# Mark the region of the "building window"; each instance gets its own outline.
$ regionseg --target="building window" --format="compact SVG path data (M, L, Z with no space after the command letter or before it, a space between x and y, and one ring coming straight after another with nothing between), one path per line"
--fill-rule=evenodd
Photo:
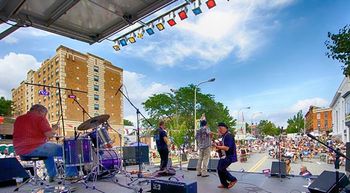
M95 94L94 95L94 100L98 100L97 101L99 100L99 95Z
M58 75L59 71L59 67L58 69L57 67L55 73L56 71L56 75Z
M345 99L345 115L349 115L350 113L350 98L348 95Z
M94 91L99 91L99 85L94 85Z
M94 104L94 110L99 110L99 104Z
M321 124L320 125L320 120L317 120L317 127L320 128Z
M94 77L94 81L97 81L98 83L99 79L99 76L95 75Z
M94 72L99 72L99 67L98 66L94 66Z
M320 113L317 113L317 118L319 121L320 117Z

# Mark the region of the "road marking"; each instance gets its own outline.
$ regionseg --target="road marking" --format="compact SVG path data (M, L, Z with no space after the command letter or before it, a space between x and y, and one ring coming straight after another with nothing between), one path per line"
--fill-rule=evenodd
M254 172L267 160L268 156L264 156L263 158L256 163L253 167L248 170L248 172Z

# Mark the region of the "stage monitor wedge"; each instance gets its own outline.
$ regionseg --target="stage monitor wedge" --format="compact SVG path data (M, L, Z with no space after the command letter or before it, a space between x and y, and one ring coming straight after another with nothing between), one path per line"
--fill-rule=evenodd
M0 187L8 186L12 185L16 185L16 181L13 179L18 177L23 178L23 181L27 180L29 177L29 175L23 167L16 158L0 158Z

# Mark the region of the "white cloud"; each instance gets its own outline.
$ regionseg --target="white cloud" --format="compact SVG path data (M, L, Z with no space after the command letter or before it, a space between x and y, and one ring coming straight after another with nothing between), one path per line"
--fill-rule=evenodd
M291 106L291 107L285 110L280 110L279 112L275 112L271 113L269 117L270 117L273 122L280 126L288 127L287 126L287 120L295 115L298 111L302 110L303 114L304 115L305 115L311 105L321 107L327 107L329 103L326 99L316 97L314 98L310 98L296 101L296 103Z
M11 89L18 86L26 77L27 72L31 69L36 70L40 65L40 64L36 59L34 56L26 54L18 54L12 52L4 56L4 58L0 58L0 95L10 99L11 97Z
M162 93L165 92L169 92L171 86L156 82L147 83L147 78L145 75L134 72L126 71L124 71L123 78L124 83L123 83L126 88L127 89L123 89L123 92L127 95L137 108L139 108L143 115L147 117L147 115L143 109L142 107L142 103L146 101L148 98L154 94ZM126 99L122 99L124 100L124 116L125 118L130 120L131 121L136 125L136 112L135 110L129 103Z
M178 25L167 30L175 30L168 32L158 32L156 35L162 36L160 41L154 42L146 37L144 41L148 41L148 46L134 44L125 48L126 54L132 54L144 59L150 60L158 67L172 67L179 64L186 59L192 59L196 60L196 64L186 64L185 67L196 68L206 68L211 66L226 58L232 54L239 60L245 60L251 57L255 51L263 45L270 37L270 32L281 24L277 21L275 17L279 10L291 4L294 0L263 0L259 1L249 0L221 2L211 10L207 10L204 4L202 6L203 14L195 17L189 9L189 19L182 21L177 17Z
M291 106L290 112L297 112L302 109L303 113L307 112L309 108L311 105L320 107L324 107L328 106L329 102L325 99L316 97L316 98L305 99L297 101L292 107Z
M12 44L14 44L18 42L18 39L12 36L7 36L9 37L6 37L3 39L5 43Z
M36 37L44 37L49 36L56 35L56 34L42 30L30 27L31 28L25 28L25 30L21 30L20 33L24 35L28 35Z
M20 28L3 39L4 42L9 44L13 44L18 43L20 39L24 38L33 37L39 38L49 36L58 36L58 35L53 33L42 30L37 29L32 27L24 27ZM4 24L0 24L0 31L3 31L9 28L10 27L8 24L2 23Z

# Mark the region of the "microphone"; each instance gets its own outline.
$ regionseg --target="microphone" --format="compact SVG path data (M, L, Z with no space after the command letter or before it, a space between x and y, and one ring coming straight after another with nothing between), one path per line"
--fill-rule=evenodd
M316 139L316 137L309 133L307 133L307 136L313 139Z
M122 83L115 94L116 96L122 87L123 85L123 84Z

